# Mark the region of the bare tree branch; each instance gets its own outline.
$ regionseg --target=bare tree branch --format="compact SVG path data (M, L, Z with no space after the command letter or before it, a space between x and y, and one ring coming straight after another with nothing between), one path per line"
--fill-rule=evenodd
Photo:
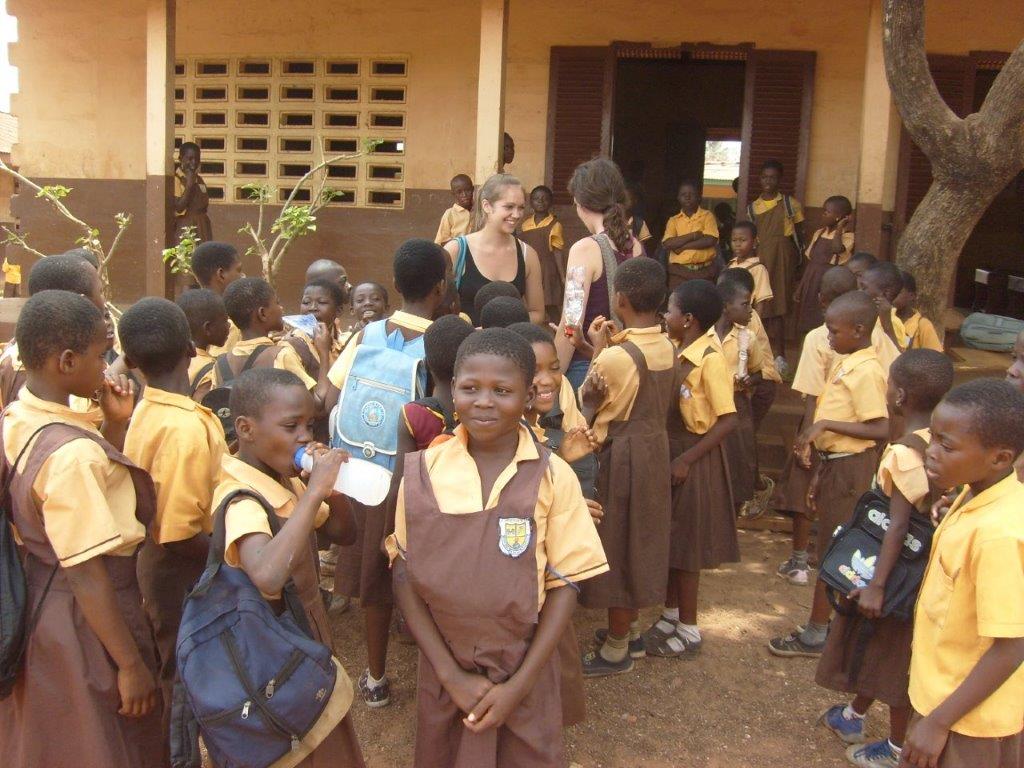
M7 237L3 242L16 245L34 255L40 258L45 258L46 254L42 253L29 245L24 237L4 226L0 228L7 233Z

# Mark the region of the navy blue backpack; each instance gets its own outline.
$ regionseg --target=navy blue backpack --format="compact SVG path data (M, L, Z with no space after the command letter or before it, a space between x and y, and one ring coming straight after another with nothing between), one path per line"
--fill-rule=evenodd
M208 560L202 576L186 598L176 646L178 680L174 694L171 733L171 755L174 768L188 768L201 765L196 736L201 735L214 764L220 768L265 768L289 753L315 724L333 693L337 675L330 648L314 640L294 584L290 579L281 592L286 609L278 616L241 568L224 567L225 533L225 510L239 495L256 499L265 510L274 535L281 528L276 514L263 498L244 489L229 494L216 509Z

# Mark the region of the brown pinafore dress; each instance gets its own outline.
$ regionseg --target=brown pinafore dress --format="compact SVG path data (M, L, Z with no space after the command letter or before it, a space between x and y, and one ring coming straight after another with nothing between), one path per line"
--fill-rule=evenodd
M797 329L800 336L819 326L825 321L818 297L824 274L835 264L838 257L832 250L835 239L827 239L819 235L809 249L807 263L800 281L795 291L794 299L799 305L798 324Z
M485 675L495 684L510 679L524 659L539 621L535 512L538 490L548 464L550 451L538 445L539 459L520 462L516 475L502 491L497 507L468 514L444 514L436 499L421 451L406 456L404 479L407 534L406 567L410 583L429 608L432 617L457 662L465 670ZM559 654L554 652L531 690L501 728L473 734L462 722L464 716L441 684L430 662L421 653L417 689L417 728L414 764L416 768L564 768L559 676Z
M689 572L716 567L726 562L739 562L740 556L735 520L735 504L733 500L732 482L723 439L720 444L706 453L691 466L686 481L672 488L672 511L669 568ZM695 434L687 430L678 407L670 415L667 426L671 458L675 458L698 443L705 436ZM694 368L692 362L684 361L681 375L684 380Z
M550 246L550 233L557 221L553 215L549 224L532 229L520 231L517 235L522 241L533 247L537 253L541 268L542 281L544 292L544 301L549 322L557 323L561 318L565 284L562 275L555 260L556 256ZM562 261L562 270L565 270L565 258L564 254L559 257Z
M24 546L29 611L38 611L38 620L28 639L23 670L10 697L0 703L0 727L6 768L81 768L92 766L135 768L156 768L167 765L166 745L161 736L161 704L143 719L120 716L116 666L85 618L62 568L54 569L58 559L48 539L31 485L47 459L59 448L73 440L87 437L103 447L108 459L128 469L136 492L136 518L147 527L155 513L155 494L151 478L100 436L71 425L57 423L39 432L21 470L12 469L4 456L4 472L15 471L10 492L13 520ZM158 676L158 662L151 628L144 612L136 572L136 556L99 556L109 575L121 615L153 678ZM43 602L39 602L52 573L52 582Z
M587 608L643 608L663 603L665 597L671 524L671 485L669 444L665 425L671 409L678 409L677 397L681 381L678 360L673 356L673 366L663 371L650 371L643 353L633 342L620 345L631 357L639 373L639 386L632 410L627 419L610 423L607 440L599 455L597 496L604 508L604 517L598 531L611 570L588 580L582 585L580 603Z
M186 210L175 217L175 240L179 242L182 231L189 226L195 227L198 239L203 242L208 242L213 239L211 222L208 214L209 196L205 182L201 177L197 175L195 187Z
M784 199L780 199L778 203L766 213L754 216L759 240L758 255L768 271L770 284L773 292L773 298L765 303L764 309L760 311L762 319L786 316L789 310L790 294L798 256L793 239L785 234L786 204Z

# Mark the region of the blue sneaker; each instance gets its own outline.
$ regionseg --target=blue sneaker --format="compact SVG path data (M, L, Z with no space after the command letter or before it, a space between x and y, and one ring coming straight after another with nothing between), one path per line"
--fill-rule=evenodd
M846 757L849 763L860 768L898 768L900 758L890 745L888 738L883 740L861 745L853 745L846 750Z
M864 733L864 723L863 718L846 718L844 714L846 704L838 704L829 708L821 717L819 721L839 737L843 741L848 744L860 744L866 741Z

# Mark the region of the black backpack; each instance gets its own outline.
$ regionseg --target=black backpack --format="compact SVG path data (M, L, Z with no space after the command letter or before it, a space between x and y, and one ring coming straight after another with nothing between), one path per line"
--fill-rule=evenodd
M9 492L16 468L38 434L53 422L40 427L32 434L10 467L4 467L4 476L0 498L0 700L7 698L11 693L22 668L28 638L38 619L42 603L48 593L59 564L55 564L48 577L46 583L32 614L28 616L27 603L27 588L24 568L14 533Z
M874 567L880 552L883 539L891 520L889 512L891 500L879 488L873 488L863 494L857 502L852 518L846 525L837 528L820 566L819 577L827 586L830 600L838 612L851 615L850 606L842 603L837 597L846 596L854 589L866 587L874 574ZM928 560L934 528L928 516L918 511L913 511L910 516L909 527L898 558L886 582L882 613L883 617L892 617L904 621L912 620L917 596ZM925 447L923 439L914 434L894 442L909 447L923 455Z
M212 411L220 421L224 430L226 439L229 444L234 441L237 437L229 403L231 389L236 376L230 366L228 352L217 357L215 364L220 380L220 385L211 389L203 398L201 404ZM239 376L253 367L262 353L274 345L261 345L252 351L239 372Z
M213 361L204 365L196 374L190 383L190 396L194 396L198 390L204 378L211 372L217 361Z

